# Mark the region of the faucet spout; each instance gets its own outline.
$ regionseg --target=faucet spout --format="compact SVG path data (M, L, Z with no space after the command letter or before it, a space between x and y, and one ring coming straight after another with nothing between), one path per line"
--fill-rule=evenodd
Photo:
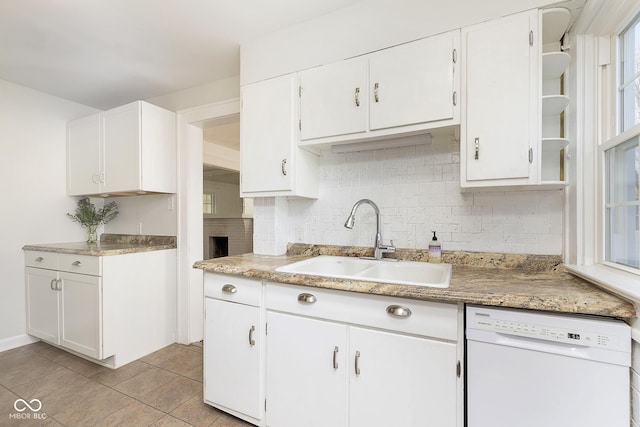
M374 202L369 199L361 199L354 204L348 217L344 224L344 228L352 229L355 224L355 213L362 204L369 204L374 209L376 216L376 232L374 246L374 258L379 260L383 258L383 253L391 253L395 252L395 247L393 246L393 242L388 246L383 245L381 231L381 217L379 208Z

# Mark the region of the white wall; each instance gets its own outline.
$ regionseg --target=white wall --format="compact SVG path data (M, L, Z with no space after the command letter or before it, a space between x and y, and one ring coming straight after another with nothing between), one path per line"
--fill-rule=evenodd
M549 254L562 255L563 231L563 191L480 191L463 193L459 186L459 143L443 140L434 140L433 144L346 154L326 155L320 158L319 189L319 200L293 199L287 201L255 198L254 252L267 254L283 253L287 242L365 246L373 246L375 231L375 216L370 206L362 205L357 213L355 229L347 230L343 225L354 203L361 198L369 198L379 206L382 216L382 234L385 241L392 239L398 248L427 249L432 230L436 230L443 249L508 253ZM274 204L288 210L287 214L278 213Z
M171 111L177 111L208 104L240 97L240 90L239 75L225 79L214 81L190 88L184 90L146 99L146 101L158 106L165 108Z
M203 182L203 189L204 193L212 193L216 194L216 214L204 214L204 218L242 218L242 201L239 196L239 184L233 184L204 179Z
M30 244L82 241L86 239L85 230L65 216L67 212L74 213L77 199L66 196L66 121L94 113L94 109L8 82L0 79L0 180L3 184L0 214L1 239L0 248L0 276L2 280L2 297L0 301L0 351L25 343L25 298L23 245Z
M116 201L120 212L117 218L104 226L104 232L120 234L137 234L171 236L177 236L177 204L175 195L169 195L162 194L158 195L148 195L124 197L114 197L106 199L108 201Z

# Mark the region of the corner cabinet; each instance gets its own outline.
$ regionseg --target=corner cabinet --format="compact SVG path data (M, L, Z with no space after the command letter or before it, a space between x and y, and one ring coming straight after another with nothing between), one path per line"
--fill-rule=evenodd
M558 116L569 102L565 96L542 96L550 85L542 79L548 79L551 72L547 59L542 54L542 46L548 43L542 36L558 25L558 20L540 18L548 11L531 10L461 29L461 42L463 54L462 81L463 108L461 121L460 162L460 183L462 188L513 186L534 186L538 188L562 188L565 183L561 181L557 157L559 153L557 138L544 139L548 115ZM566 29L567 19L559 33L556 43ZM561 106L556 101L567 102ZM559 74L552 78L558 79Z
M105 366L117 368L174 342L176 317L175 306L175 249L108 256L93 256L37 251L25 251L25 262L27 333Z
M363 56L299 72L301 146L313 147L340 142L344 143L423 133L430 129L459 124L458 92L460 79L457 67L460 34L458 30L396 46Z
M241 90L241 138L240 142L241 172L240 192L242 197L296 196L301 197L318 198L318 159L316 155L298 147L298 117L297 74L290 74L268 80L243 86Z
M113 195L130 195L150 193L176 193L176 142L175 113L142 101L138 101L113 109L69 122L67 129L67 192L68 196Z

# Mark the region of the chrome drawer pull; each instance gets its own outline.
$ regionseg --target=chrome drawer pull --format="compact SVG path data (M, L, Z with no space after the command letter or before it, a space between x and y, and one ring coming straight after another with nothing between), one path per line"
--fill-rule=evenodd
M249 342L250 346L254 346L255 345L255 341L253 338L253 334L255 330L255 326L252 325L249 331Z
M298 295L298 302L300 302L306 304L312 304L316 302L317 300L315 296L311 294L307 293L302 293Z
M224 284L222 288L222 292L226 293L233 294L237 293L237 289L234 285L230 284Z
M35 262L40 262L44 261L44 258L42 257L37 257L35 260Z
M337 354L339 350L339 346L335 346L333 352L333 369L336 370L337 370L339 366L337 360Z
M76 266L77 267L81 266L81 261L74 261L72 264L72 266Z
M410 309L406 307L398 305L389 305L386 310L389 315L396 317L405 318L411 316L412 313Z
M51 290L56 290L56 286L55 288L54 283L56 283L56 279L52 279L50 283L50 286Z
M355 356L355 364L354 362L355 369L355 373L356 375L360 375L360 369L359 365L360 353L359 351L356 351Z

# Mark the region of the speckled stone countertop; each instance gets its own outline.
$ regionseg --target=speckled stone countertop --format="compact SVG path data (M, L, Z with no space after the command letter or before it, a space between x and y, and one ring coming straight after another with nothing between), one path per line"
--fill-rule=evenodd
M538 256L511 254L456 252L443 251L443 261L453 264L450 287L446 289L381 283L356 280L335 279L326 277L276 272L276 268L319 255L360 256L371 256L369 248L289 244L287 255L271 256L250 254L212 259L196 262L194 267L205 271L236 275L284 283L339 290L416 299L456 303L468 303L494 306L541 310L556 312L588 314L629 319L637 316L633 304L565 271L560 256ZM399 250L394 256L400 259L423 261L427 259L427 251Z
M26 251L35 251L50 252L96 256L105 256L125 254L170 249L176 249L176 236L127 235L123 234L105 234L101 235L100 239L97 243L77 242L48 244L32 245L25 245L22 249Z

